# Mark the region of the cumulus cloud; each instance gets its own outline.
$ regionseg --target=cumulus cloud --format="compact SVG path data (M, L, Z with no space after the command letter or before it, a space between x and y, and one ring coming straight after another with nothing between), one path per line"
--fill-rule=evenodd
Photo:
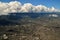
M8 3L0 2L0 16L1 14L5 14L5 15L9 13L19 12L23 13L21 12L32 12L36 13L41 12L60 12L59 10L53 7L49 8L43 5L36 5L38 6L33 5L30 3L26 3L22 5L20 2L16 1L13 1Z

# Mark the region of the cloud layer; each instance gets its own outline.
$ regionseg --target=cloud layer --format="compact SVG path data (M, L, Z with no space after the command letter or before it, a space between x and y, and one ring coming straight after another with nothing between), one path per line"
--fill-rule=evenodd
M22 5L20 2L16 1L13 1L8 3L0 2L0 16L1 14L5 14L5 15L9 13L18 12L22 12L20 13L25 12L32 12L36 13L41 12L60 12L59 10L53 7L49 8L43 5L36 5L38 6L33 5L30 3L26 3Z

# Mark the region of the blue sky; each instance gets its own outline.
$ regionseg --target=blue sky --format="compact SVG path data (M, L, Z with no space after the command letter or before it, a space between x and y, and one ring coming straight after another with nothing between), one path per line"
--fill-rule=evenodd
M58 9L60 9L60 0L16 0L19 1L23 4L26 3L30 3L34 5L40 5L38 4L44 5L48 7L52 7L52 6ZM15 0L0 0L0 1L4 2L8 2L13 1Z

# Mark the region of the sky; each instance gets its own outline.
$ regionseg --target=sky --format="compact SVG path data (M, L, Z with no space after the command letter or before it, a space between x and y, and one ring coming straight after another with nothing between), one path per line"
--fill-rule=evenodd
M26 3L30 3L34 5L41 5L39 4L44 5L48 7L54 7L58 9L60 9L60 0L16 0L17 1L21 2L22 4ZM15 0L0 0L2 2L6 2L15 1Z
M45 12L60 12L60 0L0 0L0 14L5 14L18 12L20 13L21 12L28 12L28 13L32 12L36 13Z

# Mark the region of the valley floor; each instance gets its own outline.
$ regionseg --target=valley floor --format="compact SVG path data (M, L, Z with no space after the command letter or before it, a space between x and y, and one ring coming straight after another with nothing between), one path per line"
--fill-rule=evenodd
M57 18L52 19L51 17L51 19L47 18L39 18L33 19L29 18L25 18L20 20L20 24L10 25L4 25L6 26L1 25L0 28L0 40L60 40L60 19L55 19Z

